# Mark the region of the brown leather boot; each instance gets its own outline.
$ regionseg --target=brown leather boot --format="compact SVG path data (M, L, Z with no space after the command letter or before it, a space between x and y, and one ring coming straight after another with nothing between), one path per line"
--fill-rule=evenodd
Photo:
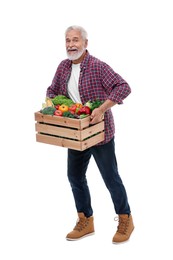
M112 240L113 243L123 242L129 239L131 234L134 229L134 227L133 220L131 215L128 216L128 214L120 214L119 217L119 222L118 226L117 231L114 236Z
M77 240L81 238L86 237L86 236L94 234L94 229L93 216L86 218L88 217L85 217L84 213L80 212L82 213L78 213L78 216L79 218L77 222L75 227L74 228L71 232L67 234L66 239L69 240Z

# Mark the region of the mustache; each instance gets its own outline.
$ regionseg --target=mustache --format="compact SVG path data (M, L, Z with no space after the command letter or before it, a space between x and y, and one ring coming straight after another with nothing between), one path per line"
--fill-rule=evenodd
M78 49L76 48L67 48L67 51L78 51Z

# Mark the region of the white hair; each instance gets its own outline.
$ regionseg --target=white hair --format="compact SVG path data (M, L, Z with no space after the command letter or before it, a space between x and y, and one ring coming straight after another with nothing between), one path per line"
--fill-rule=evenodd
M86 31L83 27L76 25L72 25L74 26L70 26L66 29L65 34L66 36L67 32L68 32L72 30L76 30L80 32L83 39L83 40L87 40L88 39L88 35Z

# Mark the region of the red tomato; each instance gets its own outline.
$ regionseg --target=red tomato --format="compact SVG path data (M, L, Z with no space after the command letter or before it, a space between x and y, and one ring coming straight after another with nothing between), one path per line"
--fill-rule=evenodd
M68 111L72 114L75 114L75 111Z
M54 115L58 116L62 116L63 114L63 112L59 110L55 110Z
M60 105L56 105L55 107L57 111L58 110Z
M69 108L69 111L72 112L74 112L75 114L77 106L75 104L73 106L72 104Z

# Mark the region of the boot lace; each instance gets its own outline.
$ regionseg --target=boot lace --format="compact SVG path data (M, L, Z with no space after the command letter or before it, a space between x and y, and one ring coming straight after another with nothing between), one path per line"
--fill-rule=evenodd
M128 227L129 223L129 219L125 219L120 216L118 217L120 218L116 217L114 219L115 221L119 221L117 229L117 232L121 234L126 234Z
M86 219L81 218L79 219L78 220L75 227L74 226L74 230L80 231L85 228L88 224L88 220Z

